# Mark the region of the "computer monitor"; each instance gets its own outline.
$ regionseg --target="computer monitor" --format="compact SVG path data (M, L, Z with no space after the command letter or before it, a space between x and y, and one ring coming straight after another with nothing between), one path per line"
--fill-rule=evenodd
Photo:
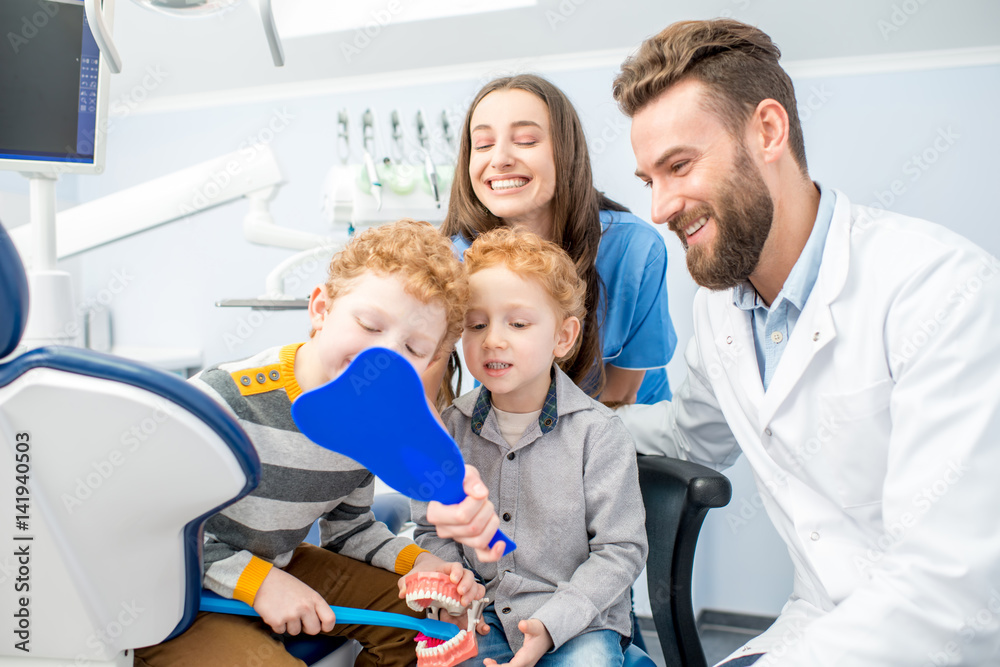
M95 174L103 172L107 110L108 73L85 15L83 0L1 0L0 5L0 169L49 174L69 173ZM105 0L105 18L110 21L111 0Z

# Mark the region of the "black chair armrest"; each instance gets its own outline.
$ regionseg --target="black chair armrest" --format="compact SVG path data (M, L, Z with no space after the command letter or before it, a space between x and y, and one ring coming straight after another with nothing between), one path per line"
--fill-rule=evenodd
M732 489L729 480L720 473L698 464L666 457L639 455L638 460L639 476L646 514L646 526L649 548L647 563L647 578L653 616L666 664L690 667L706 667L706 660L697 630L692 601L692 575L694 556L699 532L708 509L726 506L731 499Z

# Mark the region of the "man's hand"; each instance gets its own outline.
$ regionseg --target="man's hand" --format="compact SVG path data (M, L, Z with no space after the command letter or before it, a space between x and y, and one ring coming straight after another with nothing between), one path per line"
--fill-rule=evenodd
M452 539L461 544L474 548L477 558L482 562L495 562L503 556L504 542L497 542L493 548L489 548L489 543L501 523L489 498L489 491L481 479L477 470L473 466L466 465L466 475L462 485L467 497L456 505L445 505L435 501L430 502L427 509L427 521L434 525L439 537Z
M553 647L553 642L548 631L540 620L532 618L520 621L517 628L523 633L525 638L522 648L518 650L509 663L505 663L499 667L533 667L544 654ZM498 667L498 663L491 659L486 659L484 663L485 667Z
M266 576L255 596L253 607L265 622L278 634L296 635L301 632L310 635L331 631L337 622L333 611L321 595L300 580L274 566Z

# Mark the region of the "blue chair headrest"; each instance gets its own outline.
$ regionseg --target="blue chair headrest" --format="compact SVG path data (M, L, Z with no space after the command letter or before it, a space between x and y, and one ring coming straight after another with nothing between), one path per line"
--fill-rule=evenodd
M0 223L0 314L0 358L5 357L13 351L19 343L26 324L29 305L28 284L22 261L12 241L2 223Z

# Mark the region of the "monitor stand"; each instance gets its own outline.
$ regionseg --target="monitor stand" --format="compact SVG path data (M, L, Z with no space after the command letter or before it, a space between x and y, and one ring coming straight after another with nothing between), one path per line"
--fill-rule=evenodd
M56 198L55 189L57 174L34 173L23 173L29 180L30 223L33 235L33 249L30 267L28 271L29 293L29 312L26 327L21 344L24 349L31 349L47 345L77 345L79 340L79 325L76 320L74 308L71 275L65 271L57 270L56 232Z

